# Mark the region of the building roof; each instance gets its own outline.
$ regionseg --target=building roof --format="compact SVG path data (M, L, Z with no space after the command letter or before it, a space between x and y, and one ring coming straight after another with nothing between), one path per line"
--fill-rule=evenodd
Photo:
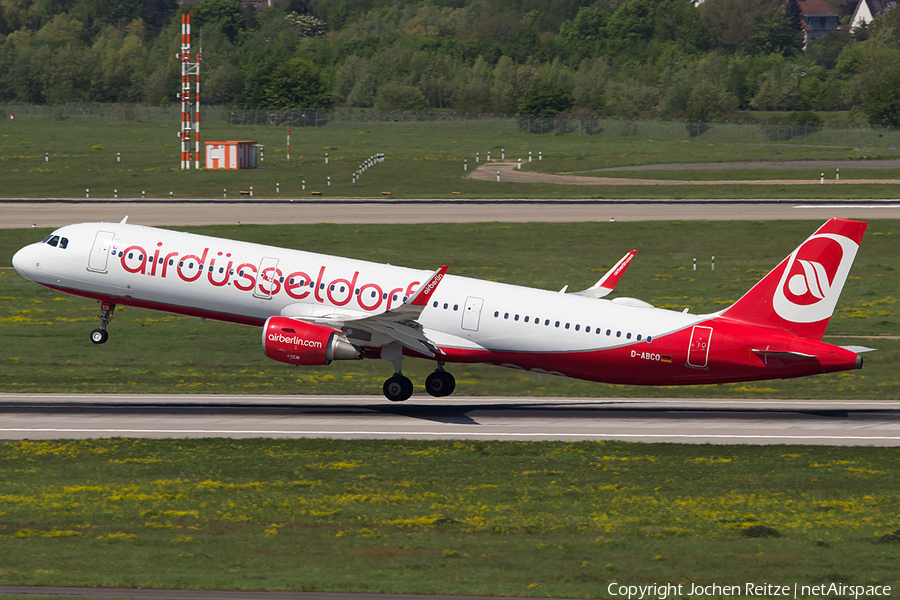
M826 2L818 0L812 0L808 1L799 1L798 3L802 12L805 17L810 16L816 17L831 16L838 16L831 9Z

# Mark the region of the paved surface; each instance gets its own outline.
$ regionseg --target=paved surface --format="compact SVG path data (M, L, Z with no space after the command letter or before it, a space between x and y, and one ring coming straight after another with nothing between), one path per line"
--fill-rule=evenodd
M900 168L900 159L895 160L846 161L789 161L767 162L730 162L708 163L676 163L652 165L637 165L594 169L578 172L582 173L616 171L652 171L675 170L713 170L736 169L740 170L751 169L797 169L812 168L825 170L844 169L845 176L854 169L887 169ZM826 173L826 177L833 178L835 173Z
M622 178L587 176L580 175L544 173L517 169L517 162L503 161L493 161L475 169L468 177L472 179L491 181L496 181L499 173L500 181L527 183L546 183L568 185L610 186L629 185L711 186L718 185L803 185L820 184L820 178L802 180L798 179L746 180L721 180L705 181ZM832 178L824 180L826 185L886 184L895 185L900 184L900 179L846 179L836 180Z
M115 437L178 438L182 437L392 439L576 440L616 440L654 442L740 444L790 444L900 446L900 401L733 400L711 399L500 398L452 397L441 400L419 395L404 403L391 403L379 396L98 395L42 395L4 394L0 396L0 439L77 439Z
M900 200L890 201L862 200L850 202L768 201L643 201L639 200L623 201L608 200L592 201L472 201L460 202L438 201L367 202L329 201L306 203L282 201L248 203L188 202L178 203L138 201L132 202L0 202L0 228L57 227L72 223L98 221L118 222L128 214L130 223L149 225L182 225L309 223L394 223L398 224L492 222L591 222L667 220L766 220L799 219L824 220L835 217L869 220L900 218Z

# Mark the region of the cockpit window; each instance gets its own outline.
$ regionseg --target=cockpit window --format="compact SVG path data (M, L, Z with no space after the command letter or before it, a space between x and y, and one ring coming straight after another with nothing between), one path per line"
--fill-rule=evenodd
M59 244L59 248L64 249L66 249L68 244L68 239L64 237L63 236L60 240Z
M56 235L54 235L46 242L50 245L56 248L58 244L60 239L60 236Z

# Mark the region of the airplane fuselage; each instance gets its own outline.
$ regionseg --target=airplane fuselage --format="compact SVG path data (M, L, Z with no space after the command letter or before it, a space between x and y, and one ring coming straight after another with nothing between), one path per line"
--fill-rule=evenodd
M655 308L634 299L607 300L449 275L442 278L416 321L440 353L433 358L406 347L403 354L450 362L480 362L607 383L650 385L718 383L791 377L856 368L862 364L856 353L820 341L796 336L784 330L730 319L721 314L695 315ZM279 316L302 320L347 317L341 332L368 357L377 357L383 341L354 329L353 320L384 313L403 305L430 276L430 272L302 251L120 223L90 223L65 226L52 234L67 241L65 248L40 242L23 248L14 259L15 268L26 277L49 288L114 305L124 305L261 327L269 317Z

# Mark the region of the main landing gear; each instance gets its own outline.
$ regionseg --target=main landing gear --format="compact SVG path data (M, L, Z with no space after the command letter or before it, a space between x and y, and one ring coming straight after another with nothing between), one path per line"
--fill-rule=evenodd
M455 379L452 374L443 370L443 363L439 363L439 368L427 377L425 383L425 389L432 397L443 397L448 396L455 390ZM386 398L393 402L399 402L409 399L413 392L413 382L399 371L386 380L383 386L383 392Z
M115 308L115 304L104 302L100 302L101 313L100 315L101 324L99 328L93 330L90 335L91 342L95 344L104 344L110 336L106 330L107 326L111 320Z
M383 386L383 392L386 398L394 403L409 399L413 392L413 385L410 379L404 376L401 371L402 361L402 348L399 343L393 342L382 347L381 357L391 362L395 370L394 375L387 379ZM425 387L427 392L433 397L442 397L450 395L455 390L455 378L444 370L444 362L438 362L437 369L426 378Z

